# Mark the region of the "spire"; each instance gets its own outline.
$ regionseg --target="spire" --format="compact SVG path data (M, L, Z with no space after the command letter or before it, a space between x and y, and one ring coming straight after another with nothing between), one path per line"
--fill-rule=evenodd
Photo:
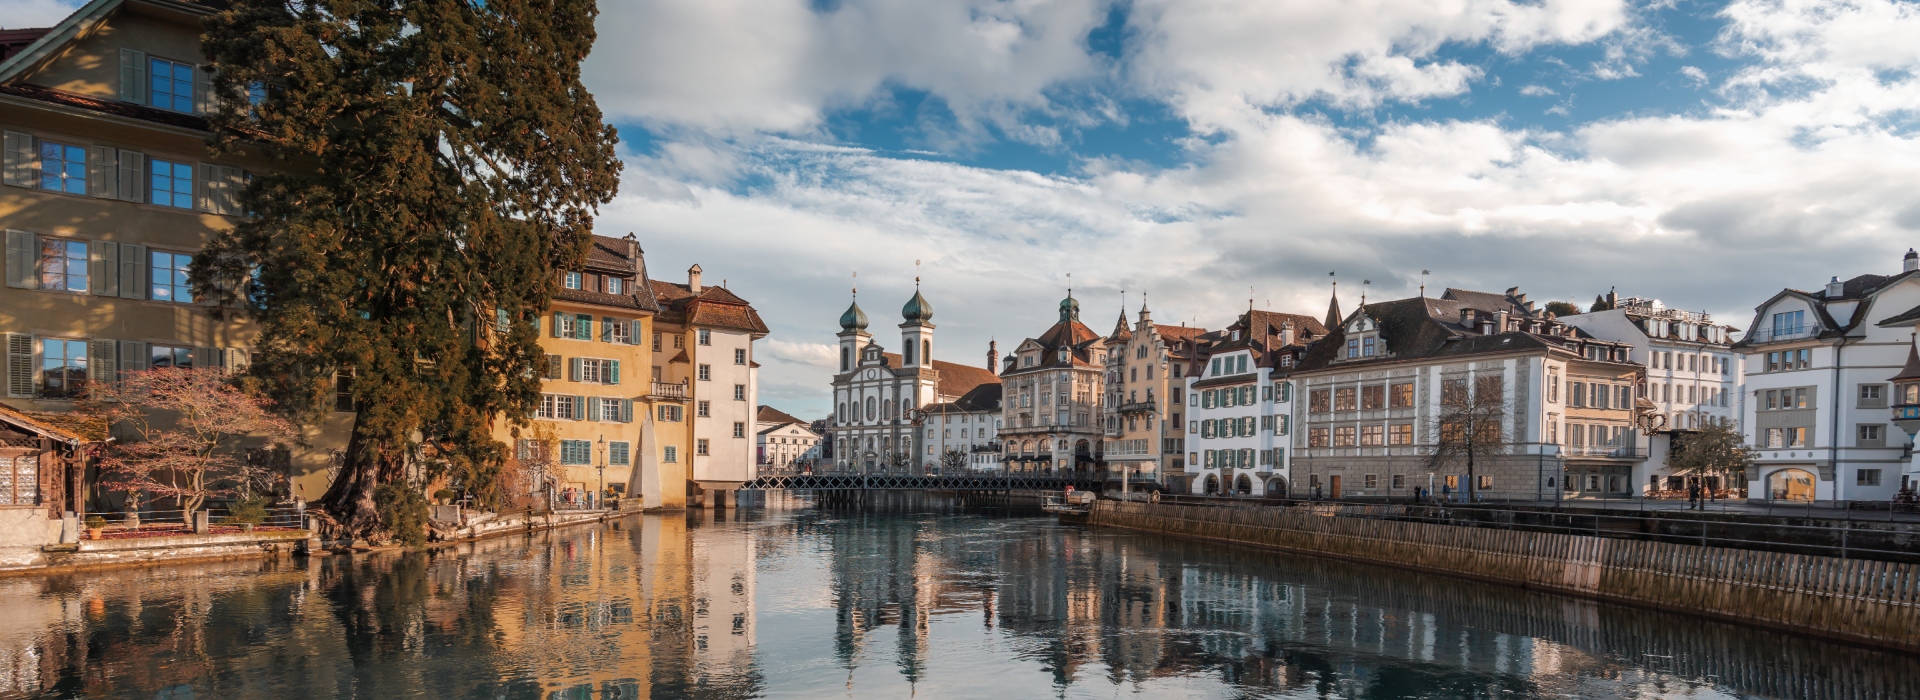
M1341 313L1337 296L1337 282L1335 282L1332 296L1325 321L1326 327L1330 329L1338 327L1344 317Z
M852 289L853 302L840 318L840 325L844 331L859 331L864 332L868 325L867 317L857 304L857 286Z
M1909 347L1909 355L1901 372L1887 381L1894 382L1920 380L1920 349L1916 349L1915 341L1910 340Z

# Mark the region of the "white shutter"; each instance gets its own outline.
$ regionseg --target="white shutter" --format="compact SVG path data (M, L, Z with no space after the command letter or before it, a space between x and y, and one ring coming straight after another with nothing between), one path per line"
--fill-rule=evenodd
M38 159L34 144L34 138L29 134L7 130L4 134L4 153L0 155L0 173L4 173L0 179L4 184L23 187L36 187L38 178Z
M34 393L35 379L33 369L35 365L33 335L18 333L6 333L6 368L7 376L6 391L8 396L14 398L31 398Z
M130 49L121 49L120 85L119 96L121 100L143 105L147 102L148 80L148 63L146 53Z
M221 213L232 216L238 216L244 213L241 207L241 196L246 185L246 172L238 167L225 167L223 171L222 199L221 206L223 210Z
M195 111L203 115L212 114L214 106L213 93L211 87L211 69L205 66L194 66L194 87Z
M97 146L91 149L88 166L88 177L89 195L100 198L113 198L118 196L116 148Z
M602 420L601 402L599 397L587 397L587 420L597 422Z
M206 347L194 347L194 365L195 369L217 367L223 364L218 348Z
M120 246L117 242L93 241L90 245L90 290L92 295L111 296L119 296L119 266L118 262Z
M121 244L119 263L120 267L118 292L121 298L136 299L146 299L147 290L148 250L146 246L134 244Z
M147 370L150 357L149 351L146 343L139 341L121 341L119 351L119 362L120 378L124 379L126 373Z
M219 167L202 162L195 164L194 193L194 208L199 211L206 212L215 212L212 200L212 194L216 186L216 171Z
M6 230L6 241L5 277L7 286L19 288L35 288L36 243L34 234L24 231Z
M94 339L89 344L88 380L92 382L111 382L116 379L117 359L116 355L117 345L116 340Z
M118 151L117 166L118 172L116 197L124 201L141 202L145 200L146 156L142 153L123 149Z
M226 348L226 366L229 374L241 374L246 372L250 366L250 355L246 349L236 348Z

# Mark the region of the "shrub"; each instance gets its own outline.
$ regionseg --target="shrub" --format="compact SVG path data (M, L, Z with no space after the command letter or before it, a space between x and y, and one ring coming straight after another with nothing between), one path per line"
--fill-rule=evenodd
M450 489L443 488L434 492L433 497L437 500L444 502L450 502L457 498L458 494L454 491Z
M395 541L410 546L420 546L426 543L426 527L428 519L428 504L419 491L404 483L380 485L375 492L375 502L382 521Z
M107 524L103 517L96 515L89 515L85 521L86 527L90 529L97 529L104 528Z
M227 517L222 521L227 524L251 524L258 525L264 522L267 516L269 500L264 494L252 498L234 502L229 508Z

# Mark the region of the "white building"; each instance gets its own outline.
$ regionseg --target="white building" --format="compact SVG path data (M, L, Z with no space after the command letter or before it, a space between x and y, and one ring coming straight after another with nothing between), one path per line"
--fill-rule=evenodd
M940 473L952 475L964 472L999 472L999 441L1001 386L998 382L980 384L958 399L924 407L922 460L930 458Z
M755 420L759 428L757 435L759 467L762 471L791 472L797 468L809 465L819 457L822 437L810 429L808 423L769 406L760 406Z
M1630 361L1645 366L1647 376L1644 394L1653 406L1646 439L1658 443L1671 440L1676 431L1695 430L1716 419L1738 424L1741 417L1741 388L1744 377L1742 355L1733 349L1734 327L1714 323L1709 314L1668 308L1660 300L1632 297L1614 302L1614 308L1559 318L1564 324L1580 329L1597 338L1629 344ZM1633 481L1644 496L1660 490L1685 489L1671 474L1664 459L1670 444L1649 444L1649 459L1636 465Z
M1221 333L1211 334L1186 382L1187 432L1192 493L1208 495L1227 494L1283 498L1289 494L1291 454L1287 447L1291 439L1295 389L1289 377L1311 338L1327 334L1324 325L1307 316L1250 310Z
M831 426L835 470L865 473L923 473L936 467L938 457L920 443L916 420L924 406L956 401L980 385L999 382L991 370L933 360L934 346L931 304L917 291L902 309L901 354L888 353L867 334L868 318L855 302L840 318L839 371L832 380L835 408ZM988 366L995 359L989 349Z
M662 310L655 318L656 331L679 336L676 346L681 350L666 362L693 368L688 397L693 405L693 444L688 496L716 506L720 501L708 495L728 492L757 477L755 448L758 364L754 360L753 342L768 335L768 328L750 304L724 287L703 285L701 266L691 265L685 285L654 279L649 282ZM663 353L659 339L655 339L655 353Z
M1819 292L1785 289L1757 307L1751 327L1735 348L1745 353L1746 404L1742 416L1747 439L1758 451L1755 469L1748 473L1750 499L1885 501L1916 475L1908 465L1904 434L1891 435L1888 380L1900 372L1920 317L1920 256L1909 250L1900 273L1889 276L1866 274L1844 281L1835 278Z

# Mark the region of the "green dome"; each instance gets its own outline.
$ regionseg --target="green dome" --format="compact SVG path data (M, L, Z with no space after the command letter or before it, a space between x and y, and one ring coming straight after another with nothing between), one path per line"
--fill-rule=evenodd
M929 322L933 315L930 303L916 290L915 294L903 308L902 314L906 321L913 322Z
M868 319L855 301L840 318L840 324L843 330L865 330L868 326Z
M1077 300L1069 296L1061 301L1059 306L1061 321L1068 321L1075 320L1079 317L1080 306Z

